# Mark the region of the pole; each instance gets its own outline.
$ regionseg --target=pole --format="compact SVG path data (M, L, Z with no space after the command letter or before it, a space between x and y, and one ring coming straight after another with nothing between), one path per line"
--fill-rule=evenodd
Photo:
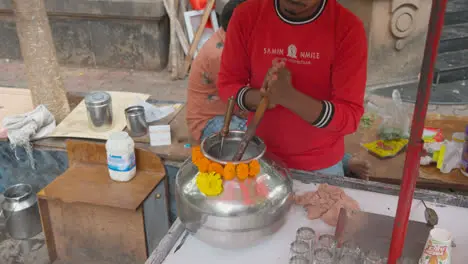
M419 83L413 116L411 132L403 171L403 175L397 210L393 228L392 238L389 253L388 264L396 264L398 259L401 257L404 246L408 222L416 181L419 175L420 153L422 149L422 137L427 109L430 97L430 92L432 87L433 71L436 60L439 42L444 22L444 18L447 0L433 0L432 5L427 37L425 46L424 55L421 71L421 77Z

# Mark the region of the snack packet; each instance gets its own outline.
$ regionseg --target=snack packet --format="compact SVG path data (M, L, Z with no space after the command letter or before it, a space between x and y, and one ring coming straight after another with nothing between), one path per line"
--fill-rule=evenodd
M406 147L408 143L408 139L396 139L394 140L378 140L368 143L362 144L361 146L365 148L368 152L377 157L382 159L395 157L397 155L403 151Z

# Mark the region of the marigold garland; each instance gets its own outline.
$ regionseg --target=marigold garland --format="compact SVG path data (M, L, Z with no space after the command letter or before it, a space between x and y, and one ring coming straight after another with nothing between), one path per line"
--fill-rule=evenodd
M200 172L204 173L209 172L210 161L206 158L203 157L196 161L195 164L198 168Z
M248 163L243 163L236 165L229 163L224 165L211 161L203 155L200 146L196 146L192 148L192 163L197 166L199 172L204 173L215 173L219 175L222 179L227 180L233 180L236 178L241 181L245 180L249 177L253 178L257 176L260 172L261 167L258 160L253 160Z
M200 146L197 146L192 148L192 162L195 164L199 159L204 158L204 156L201 150Z
M254 177L260 173L260 162L259 164L258 160L254 160L249 163L249 177Z
M232 164L233 163L228 163L224 168L224 172L223 176L225 180L233 180L236 176L236 165Z
M237 173L237 178L241 181L242 181L248 178L249 174L249 165L247 164L238 164L237 167L236 171Z
M222 165L218 163L212 162L211 162L209 166L208 171L213 172L215 172L221 175L222 177L224 173L224 169Z

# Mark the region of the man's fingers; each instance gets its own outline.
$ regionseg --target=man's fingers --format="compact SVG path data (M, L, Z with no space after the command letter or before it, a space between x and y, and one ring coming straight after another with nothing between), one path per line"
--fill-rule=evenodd
M268 72L268 75L271 76L278 73L279 69L279 68L274 66L270 68Z
M265 77L262 85L261 90L263 89L266 90L267 88L269 79L270 79L271 70L270 68L267 72L267 73Z
M273 73L270 77L270 81L274 81L278 80L278 75L276 71L275 73Z
M285 66L286 59L282 58L274 58L272 61L272 66L274 67L281 68Z
M268 71L265 77L262 85L261 90L263 89L265 92L268 88L268 83L272 78L273 75L277 75L276 74L278 70L278 69L274 67L271 67ZM277 79L277 76L273 78Z

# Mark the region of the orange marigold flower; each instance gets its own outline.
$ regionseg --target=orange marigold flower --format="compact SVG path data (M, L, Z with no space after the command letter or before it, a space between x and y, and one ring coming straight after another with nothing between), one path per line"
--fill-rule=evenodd
M209 171L210 162L207 158L203 157L195 162L195 164L198 168L199 171L205 173Z
M233 180L236 176L236 165L232 164L233 163L228 163L226 166L225 164L223 176L225 180Z
M249 163L249 175L250 177L254 177L258 175L260 172L260 162L259 164L258 160L254 160Z
M240 164L238 165L237 166L237 171L236 169L237 174L237 178L242 181L248 178L249 174L249 168L248 164Z
M203 154L201 150L200 146L196 146L192 148L192 162L195 163L199 160L199 159L204 158Z
M224 169L222 165L218 163L212 162L211 162L209 166L209 172L214 172L220 174L222 177L224 173Z

